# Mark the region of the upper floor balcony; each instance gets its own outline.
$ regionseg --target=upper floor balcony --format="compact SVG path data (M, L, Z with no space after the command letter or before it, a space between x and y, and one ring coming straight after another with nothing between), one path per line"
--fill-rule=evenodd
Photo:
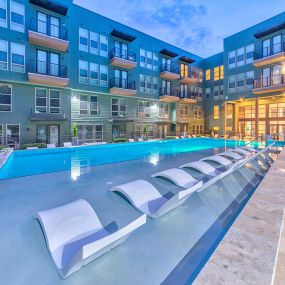
M180 98L179 102L181 103L190 104L197 103L198 93L199 92L184 91L180 91Z
M190 73L180 74L180 83L185 84L197 84L199 81L199 79L197 75L193 72L188 72Z
M32 18L30 24L29 30L28 31L28 35L29 41L31 44L45 47L64 52L66 51L69 45L69 43L66 29L57 25L54 25L50 23L36 19Z
M59 87L64 87L68 85L69 80L67 76L67 67L63 65L55 64L52 63L35 60L31 60L29 65L28 68L28 80L30 83L37 84L54 86Z
M281 42L261 49L261 50L256 51L254 54L254 58L253 65L256 67L263 67L263 66L272 64L279 63L285 60L285 43Z
M134 81L129 81L128 79L118 78L120 77L115 77L110 80L110 93L116 95L129 96L133 96L137 93L136 86L136 82Z
M126 50L119 48L113 48L110 52L110 65L121 68L128 69L132 69L136 67L137 65L136 58L136 54L127 50Z
M261 94L265 94L277 92L285 92L285 75L283 74L278 74L280 75L276 75L268 77L263 77L254 81L254 88L252 92L257 95Z
M160 101L168 103L176 102L180 100L179 99L180 91L172 88L162 87L160 90Z
M169 80L175 80L180 78L179 69L179 67L174 64L169 64L165 63L167 64L162 64L160 67L160 76L162 79Z

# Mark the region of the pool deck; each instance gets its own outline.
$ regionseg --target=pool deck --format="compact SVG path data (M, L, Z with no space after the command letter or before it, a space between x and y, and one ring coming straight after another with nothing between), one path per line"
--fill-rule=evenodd
M230 229L227 234L198 276L193 284L196 285L213 285L230 284L243 285L247 284L270 285L278 285L285 284L285 230L283 225L285 221L284 217L285 197L285 149L282 151L252 197Z

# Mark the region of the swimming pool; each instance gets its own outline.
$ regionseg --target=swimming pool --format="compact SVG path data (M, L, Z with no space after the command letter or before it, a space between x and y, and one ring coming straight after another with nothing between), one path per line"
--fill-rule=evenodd
M197 151L206 149L235 147L245 143L241 141L204 138L193 138L191 139L167 140L150 142L115 144L68 148L47 149L33 150L15 151L0 170L0 179L5 179L53 172L70 170L74 169L74 177L76 177L76 169L81 168L112 163L141 159L147 157L151 157L154 161L165 155Z

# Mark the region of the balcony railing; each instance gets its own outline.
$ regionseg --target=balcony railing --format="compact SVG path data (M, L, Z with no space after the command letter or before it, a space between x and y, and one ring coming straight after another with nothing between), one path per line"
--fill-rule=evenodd
M28 69L30 73L34 73L44 75L52 76L54 77L67 78L67 66L42 61L36 60L31 60Z
M171 96L178 97L178 99L180 95L180 91L179 90L170 88L162 87L160 90L160 96Z
M172 73L179 74L179 67L174 64L161 64L160 68L160 72L168 72Z
M54 25L50 23L36 19L32 18L30 24L30 30L34 32L35 32L49 36L63 40L67 41L68 39L68 35L67 30L63 27L57 26L59 25Z
M118 78L120 77L115 77L110 80L110 87L113 88L119 88L132 90L136 90L136 82L134 81L129 81L128 79Z
M124 50L120 48L113 48L110 52L110 59L113 59L111 58L116 57L125 60L136 62L136 54L128 50Z
M254 89L262 88L266 88L271 87L283 85L285 84L285 75L283 74L278 74L280 75L276 75L268 77L263 77L259 79L254 80Z
M197 100L199 95L198 92L182 91L180 91L180 98L183 99L190 99Z
M276 43L278 44L271 45L267 47L261 49L254 52L254 60L260 59L272 56L278 54L282 52L285 52L285 43Z

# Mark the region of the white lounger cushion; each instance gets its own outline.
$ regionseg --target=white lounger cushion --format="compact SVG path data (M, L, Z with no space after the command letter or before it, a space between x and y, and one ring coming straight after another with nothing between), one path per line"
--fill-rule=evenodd
M83 265L88 263L120 243L134 230L142 225L146 222L146 216L144 215L122 228L111 233L105 230L94 210L87 201L81 199L65 205L52 209L37 213L36 217L41 224L49 250L58 269L59 274L64 278L76 271Z
M245 156L250 156L251 154L251 153L244 149L240 148L234 148L236 149L231 149L231 151L236 152Z
M225 152L219 153L218 155L227 157L231 158L235 160L239 160L243 159L243 157L237 153L231 151L227 151Z
M190 175L190 174L183 170L178 168L172 168L167 170L153 174L151 177L164 177L170 180L177 185L184 188L188 188L191 187L197 183L198 181Z
M246 150L246 151L255 153L258 152L256 149L250 146L246 145L247 146L242 146L241 148Z
M56 148L56 145L54 144L47 144L47 148Z
M232 165L234 163L228 159L222 156L216 155L212 156L210 156L202 159L199 161L212 161L217 163L223 166L228 167Z
M217 169L208 163L207 163L203 161L197 161L182 165L178 168L191 168L196 170L206 175L213 176L215 176L221 172L217 170Z
M64 147L72 147L72 143L70 142L65 142L63 143Z
M169 198L162 196L158 190L150 183L144 180L137 180L124 184L116 186L109 191L117 191L121 193L126 196L133 206L142 212L153 218L156 218L178 206L184 202L193 192L202 187L203 183L202 181L198 182L197 184L190 188L179 192L175 195L173 195Z

